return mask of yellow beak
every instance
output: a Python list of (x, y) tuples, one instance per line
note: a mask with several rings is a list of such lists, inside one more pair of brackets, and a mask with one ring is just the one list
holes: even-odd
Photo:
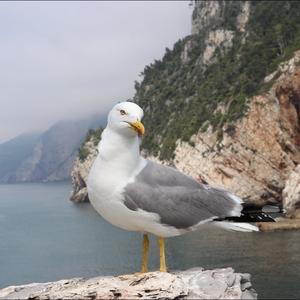
[(137, 122), (131, 122), (129, 123), (132, 128), (136, 131), (137, 131), (139, 135), (143, 135), (145, 131), (144, 125), (139, 121), (135, 121)]

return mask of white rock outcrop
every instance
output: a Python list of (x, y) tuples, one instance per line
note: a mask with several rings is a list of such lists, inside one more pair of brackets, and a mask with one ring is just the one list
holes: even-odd
[(250, 2), (248, 1), (244, 1), (242, 2), (241, 3), (241, 10), (238, 16), (237, 17), (237, 29), (241, 32), (245, 32), (245, 28), (249, 20), (250, 14)]
[(35, 283), (19, 286), (11, 286), (0, 290), (0, 299), (257, 299), (257, 294), (253, 288), (251, 283), (249, 274), (235, 273), (232, 268), (228, 268), (212, 270), (204, 270), (201, 268), (190, 269), (190, 270), (171, 273), (151, 272), (143, 274), (136, 274), (124, 275), (116, 277), (98, 277), (87, 279), (80, 278), (66, 279), (55, 282), (41, 283)]
[(207, 65), (213, 62), (213, 57), (217, 49), (221, 49), (221, 52), (225, 52), (232, 47), (232, 40), (234, 36), (234, 32), (232, 31), (221, 29), (217, 29), (219, 30), (210, 31), (207, 38), (205, 42), (206, 47), (203, 53), (202, 60), (203, 65)]
[[(192, 23), (192, 27), (191, 34), (198, 34), (206, 30), (206, 28), (211, 27), (218, 21), (224, 19), (224, 14), (226, 7), (226, 5), (231, 6), (230, 2), (234, 2), (236, 1), (231, 1), (225, 0), (227, 1), (195, 1), (195, 9), (193, 14)], [(236, 29), (241, 32), (245, 32), (246, 27), (250, 17), (251, 7), (250, 1), (240, 1), (239, 4), (238, 13), (236, 17)]]
[(192, 22), (192, 34), (197, 34), (202, 30), (214, 22), (215, 19), (219, 19), (222, 11), (222, 3), (221, 5), (219, 1), (195, 1), (195, 14), (198, 14), (193, 17)]

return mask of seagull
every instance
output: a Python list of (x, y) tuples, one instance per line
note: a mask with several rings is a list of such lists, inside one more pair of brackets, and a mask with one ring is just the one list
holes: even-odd
[(235, 218), (240, 216), (243, 208), (243, 202), (239, 197), (224, 189), (202, 184), (190, 177), (173, 168), (159, 164), (144, 158), (140, 154), (140, 142), (145, 130), (144, 126), (141, 121), (144, 114), (142, 108), (132, 102), (127, 101), (116, 104), (109, 113), (107, 125), (103, 132), (98, 147), (98, 154), (89, 173), (87, 183), (88, 196), (93, 207), (104, 219), (116, 226), (126, 230), (139, 232), (143, 234), (143, 248), (141, 269), (142, 273), (148, 272), (148, 264), (149, 242), (148, 234), (152, 234), (158, 237), (160, 264), (160, 272), (167, 272), (165, 253), (165, 238), (181, 235), (196, 230), (205, 223), (209, 223), (223, 227), (230, 230), (247, 231), (258, 231), (258, 227), (245, 223), (234, 223), (226, 220), (227, 217)]

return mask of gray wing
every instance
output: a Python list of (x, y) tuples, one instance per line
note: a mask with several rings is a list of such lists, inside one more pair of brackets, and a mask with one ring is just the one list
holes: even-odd
[(136, 176), (135, 181), (125, 187), (124, 196), (124, 203), (129, 209), (134, 210), (141, 209), (145, 211), (159, 214), (161, 223), (175, 227), (179, 229), (186, 229), (200, 222), (213, 218), (222, 218), (239, 215), (242, 208), (237, 199), (227, 191), (200, 184), (196, 181), (173, 168), (157, 164), (148, 160), (145, 168)]

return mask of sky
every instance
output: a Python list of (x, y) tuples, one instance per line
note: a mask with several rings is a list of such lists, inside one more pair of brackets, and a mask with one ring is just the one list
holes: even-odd
[(0, 1), (0, 143), (21, 133), (36, 130), (44, 130), (59, 120), (84, 118), (95, 113), (106, 112), (114, 103), (132, 98), (134, 94), (134, 81), (141, 79), (139, 75), (147, 65), (163, 56), (166, 47), (171, 48), (177, 40), (190, 34), (192, 9), (189, 5), (189, 1), (90, 1), (58, 1), (6, 2)]

